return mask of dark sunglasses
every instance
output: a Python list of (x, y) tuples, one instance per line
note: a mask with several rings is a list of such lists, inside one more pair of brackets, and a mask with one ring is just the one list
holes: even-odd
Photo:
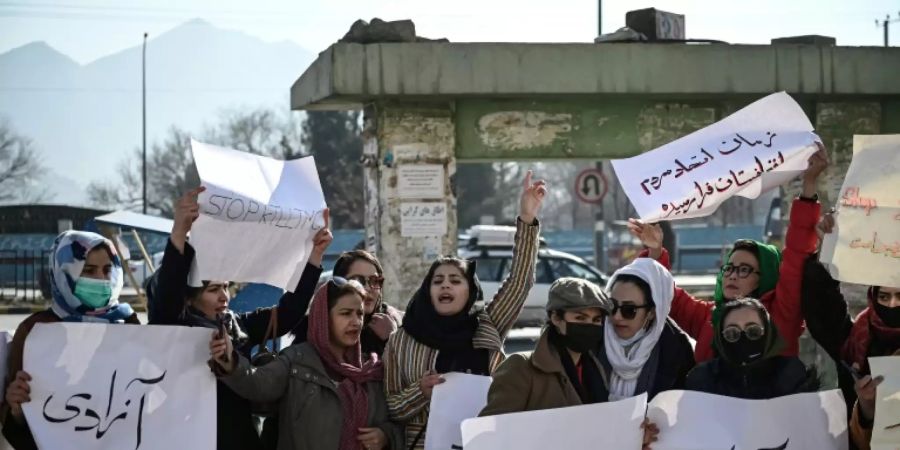
[(384, 281), (384, 277), (379, 276), (375, 275), (366, 277), (362, 275), (356, 275), (347, 278), (358, 282), (362, 285), (367, 288), (379, 289), (383, 287)]
[(749, 277), (752, 273), (759, 273), (759, 271), (748, 265), (741, 264), (736, 266), (730, 263), (722, 266), (720, 270), (725, 277), (731, 276), (732, 273), (736, 273), (738, 278), (745, 278)]
[(763, 327), (757, 324), (751, 324), (746, 326), (743, 330), (739, 327), (735, 325), (728, 326), (722, 330), (722, 336), (724, 340), (730, 343), (734, 343), (738, 341), (742, 333), (751, 341), (755, 341), (761, 339), (763, 336), (765, 331)]
[(611, 317), (615, 315), (617, 311), (621, 313), (623, 319), (630, 320), (635, 318), (639, 309), (648, 309), (653, 307), (649, 304), (639, 305), (635, 305), (632, 303), (621, 304), (618, 300), (614, 299), (610, 299), (613, 304), (613, 307), (609, 315)]

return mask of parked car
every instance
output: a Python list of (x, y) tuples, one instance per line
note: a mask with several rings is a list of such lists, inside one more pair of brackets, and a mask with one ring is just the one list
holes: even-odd
[[(517, 327), (543, 324), (547, 317), (545, 307), (548, 298), (549, 286), (560, 277), (573, 277), (585, 279), (604, 287), (609, 277), (575, 255), (549, 249), (542, 243), (539, 249), (535, 269), (535, 283), (529, 294), (522, 312), (516, 323)], [(509, 273), (512, 255), (512, 248), (515, 228), (499, 226), (475, 226), (469, 232), (470, 239), (465, 247), (459, 249), (459, 257), (477, 260), (477, 273), (482, 285), (485, 298), (490, 299), (499, 289), (501, 282)]]

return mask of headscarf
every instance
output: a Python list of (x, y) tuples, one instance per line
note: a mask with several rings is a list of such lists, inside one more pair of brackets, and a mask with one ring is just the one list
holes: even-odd
[[(759, 299), (764, 295), (775, 288), (779, 280), (780, 268), (782, 258), (780, 250), (776, 246), (765, 244), (756, 240), (743, 239), (735, 242), (735, 246), (741, 243), (749, 243), (756, 247), (755, 255), (759, 265), (759, 284), (756, 290), (750, 293), (743, 293), (745, 296)], [(714, 326), (721, 321), (723, 314), (722, 306), (727, 301), (724, 297), (724, 274), (720, 269), (716, 279), (716, 286), (714, 295), (715, 307), (713, 311), (712, 320)], [(735, 250), (734, 246), (725, 258), (728, 262)]]
[(430, 293), (430, 289), (434, 273), (441, 264), (448, 264), (446, 259), (438, 259), (431, 266), (419, 289), (414, 293), (408, 304), (403, 320), (403, 329), (415, 339), (429, 347), (440, 350), (456, 351), (469, 349), (473, 347), (473, 338), (478, 325), (478, 311), (473, 308), (476, 302), (483, 299), (483, 294), (476, 272), (476, 261), (467, 261), (467, 269), (465, 275), (469, 285), (469, 297), (465, 306), (459, 313), (451, 316), (443, 316), (438, 314), (433, 305)]
[[(63, 321), (76, 322), (90, 322), (109, 323), (122, 322), (134, 314), (130, 304), (118, 302), (123, 285), (123, 272), (121, 260), (111, 241), (96, 233), (70, 230), (62, 233), (56, 238), (49, 256), (51, 293), (52, 297), (51, 311)], [(89, 252), (101, 246), (105, 248), (111, 256), (112, 269), (109, 275), (111, 283), (112, 294), (106, 305), (95, 309), (83, 304), (74, 294), (76, 281), (80, 278)]]
[[(849, 336), (841, 350), (842, 359), (850, 364), (856, 363), (864, 373), (868, 373), (868, 360), (870, 348), (875, 342), (890, 348), (900, 347), (900, 328), (892, 328), (886, 325), (875, 311), (875, 304), (877, 300), (878, 286), (870, 286), (867, 292), (868, 306), (857, 317), (854, 323)], [(874, 356), (887, 356), (885, 355), (870, 355)]]
[(756, 310), (761, 317), (764, 328), (764, 334), (762, 338), (765, 342), (763, 353), (761, 357), (746, 365), (742, 366), (725, 350), (725, 346), (724, 339), (722, 335), (724, 321), (720, 320), (714, 327), (713, 346), (716, 353), (725, 362), (731, 366), (736, 367), (741, 367), (745, 369), (752, 369), (760, 365), (774, 357), (779, 355), (782, 350), (784, 343), (779, 334), (769, 313), (758, 299), (748, 297), (724, 303), (721, 309), (723, 319), (730, 311), (744, 307), (750, 307)]
[(374, 354), (363, 364), (360, 343), (348, 349), (344, 356), (344, 361), (339, 361), (330, 351), (330, 317), (328, 303), (328, 290), (336, 281), (330, 280), (319, 288), (315, 295), (310, 308), (307, 341), (314, 347), (325, 367), (331, 372), (344, 378), (337, 384), (343, 418), (340, 445), (340, 450), (357, 450), (361, 446), (357, 439), (358, 429), (368, 426), (368, 396), (365, 384), (370, 381), (379, 381), (383, 379), (383, 365)]
[(655, 260), (648, 258), (638, 258), (630, 264), (616, 271), (610, 278), (606, 287), (607, 293), (611, 293), (613, 286), (621, 275), (633, 275), (643, 280), (649, 285), (652, 298), (645, 299), (647, 303), (653, 302), (655, 306), (655, 316), (653, 324), (649, 329), (644, 327), (630, 339), (622, 339), (615, 332), (611, 317), (607, 317), (604, 329), (604, 344), (607, 358), (612, 368), (609, 400), (614, 401), (634, 396), (638, 378), (645, 364), (650, 357), (665, 327), (674, 294), (674, 281), (670, 272)]

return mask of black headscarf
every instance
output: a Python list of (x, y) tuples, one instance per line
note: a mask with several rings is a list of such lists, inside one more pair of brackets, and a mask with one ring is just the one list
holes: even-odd
[[(439, 350), (438, 372), (445, 366), (446, 371), (460, 371), (483, 372), (487, 365), (487, 350), (473, 348), (473, 338), (478, 325), (478, 311), (474, 306), (476, 302), (483, 299), (483, 293), (476, 272), (476, 261), (465, 261), (466, 267), (465, 275), (469, 285), (469, 297), (465, 306), (459, 313), (451, 316), (443, 316), (438, 314), (433, 305), (430, 294), (430, 288), (434, 274), (438, 267), (444, 264), (453, 264), (451, 258), (440, 258), (432, 264), (421, 286), (413, 295), (407, 307), (402, 324), (405, 331), (418, 341), (427, 346)], [(482, 355), (485, 361), (481, 363)]]

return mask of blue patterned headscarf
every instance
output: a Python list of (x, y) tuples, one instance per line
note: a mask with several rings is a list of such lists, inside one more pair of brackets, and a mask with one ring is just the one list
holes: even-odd
[[(64, 321), (112, 323), (123, 321), (135, 313), (127, 303), (119, 303), (118, 299), (123, 287), (124, 274), (121, 261), (111, 241), (96, 233), (79, 231), (66, 231), (57, 236), (50, 254), (50, 281), (52, 297), (51, 311)], [(111, 255), (112, 267), (110, 278), (112, 285), (112, 294), (109, 301), (104, 307), (93, 309), (83, 304), (74, 294), (75, 284), (82, 272), (88, 254), (91, 250), (104, 245)]]

